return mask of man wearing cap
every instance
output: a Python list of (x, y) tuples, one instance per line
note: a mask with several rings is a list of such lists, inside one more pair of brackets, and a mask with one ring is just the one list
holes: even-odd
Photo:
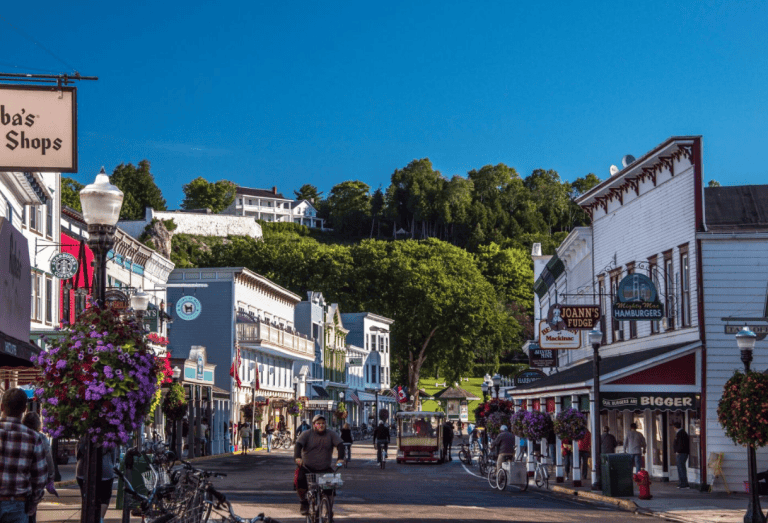
[(515, 438), (506, 425), (502, 425), (500, 429), (500, 433), (491, 444), (491, 449), (497, 449), (497, 470), (500, 470), (504, 461), (510, 458), (514, 459), (515, 453)]
[(323, 415), (315, 415), (312, 420), (312, 429), (303, 432), (297, 440), (295, 445), (294, 456), (297, 467), (294, 480), (294, 485), (301, 503), (300, 511), (302, 515), (307, 515), (309, 507), (306, 498), (308, 487), (306, 473), (332, 472), (331, 463), (334, 446), (338, 454), (336, 466), (339, 467), (343, 464), (344, 446), (340, 436), (335, 432), (326, 428), (326, 421)]

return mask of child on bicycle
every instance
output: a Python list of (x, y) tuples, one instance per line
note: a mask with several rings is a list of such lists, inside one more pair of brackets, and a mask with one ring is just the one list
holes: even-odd
[(379, 421), (379, 424), (375, 430), (373, 434), (374, 448), (378, 448), (378, 444), (383, 446), (383, 457), (386, 458), (388, 447), (390, 440), (390, 433), (388, 427), (384, 423), (384, 421)]

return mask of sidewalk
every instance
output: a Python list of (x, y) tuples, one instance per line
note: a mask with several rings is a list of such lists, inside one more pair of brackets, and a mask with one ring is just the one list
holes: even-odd
[[(80, 522), (81, 501), (80, 490), (74, 478), (74, 471), (75, 463), (59, 467), (62, 477), (62, 481), (54, 483), (58, 493), (58, 498), (47, 493), (42, 501), (38, 506), (37, 521), (41, 523), (50, 522)], [(115, 480), (110, 506), (104, 519), (104, 523), (120, 523), (122, 519), (122, 511), (115, 508), (117, 492), (117, 480)], [(190, 459), (189, 462), (197, 462), (234, 455), (233, 453), (227, 453)], [(131, 523), (141, 523), (141, 517), (130, 517)], [(249, 453), (260, 451), (263, 449), (253, 449)]]
[[(601, 491), (591, 491), (590, 486), (591, 482), (586, 480), (583, 487), (574, 488), (570, 482), (558, 484), (550, 482), (550, 491), (564, 495), (575, 496), (582, 501), (607, 503), (628, 511), (637, 512), (686, 523), (742, 523), (750, 499), (747, 493), (733, 491), (732, 495), (724, 492), (702, 492), (690, 489), (678, 489), (675, 482), (652, 482), (650, 490), (653, 497), (651, 500), (640, 500), (636, 483), (634, 487), (635, 497), (617, 498), (603, 496)], [(760, 501), (764, 512), (768, 505), (768, 500), (764, 496)], [(537, 489), (531, 480), (529, 488)]]

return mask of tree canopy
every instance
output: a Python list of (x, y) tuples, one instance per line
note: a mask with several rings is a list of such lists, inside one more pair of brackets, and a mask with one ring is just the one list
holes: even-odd
[(221, 180), (211, 183), (200, 176), (182, 187), (185, 197), (181, 204), (181, 208), (186, 210), (201, 209), (209, 208), (214, 213), (220, 213), (234, 202), (237, 188), (236, 184), (227, 180)]
[(154, 178), (150, 171), (150, 162), (144, 158), (136, 167), (130, 163), (117, 165), (110, 178), (110, 182), (121, 190), (125, 194), (120, 214), (120, 220), (142, 220), (145, 216), (145, 208), (150, 207), (156, 210), (166, 211), (166, 201), (162, 196), (162, 192), (155, 183)]
[(62, 177), (61, 182), (61, 205), (69, 207), (77, 211), (82, 212), (81, 204), (79, 196), (80, 191), (84, 188), (84, 185), (69, 177)]

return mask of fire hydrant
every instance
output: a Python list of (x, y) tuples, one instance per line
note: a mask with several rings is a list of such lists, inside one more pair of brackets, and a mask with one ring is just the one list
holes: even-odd
[(644, 500), (649, 500), (653, 498), (650, 492), (650, 477), (647, 471), (642, 468), (638, 473), (634, 474), (633, 477), (634, 482), (638, 484), (639, 494), (639, 499)]

